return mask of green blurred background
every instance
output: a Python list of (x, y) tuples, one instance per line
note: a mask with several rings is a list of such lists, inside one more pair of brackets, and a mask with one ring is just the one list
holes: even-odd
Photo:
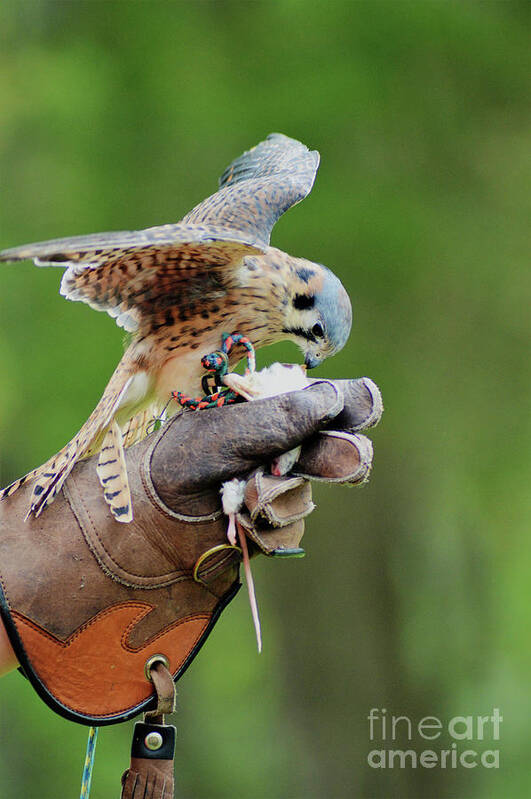
[[(245, 591), (239, 593), (179, 686), (177, 796), (192, 799), (320, 799), (528, 797), (531, 793), (530, 586), (529, 338), (530, 2), (298, 2), (59, 2), (3, 0), (0, 17), (0, 246), (104, 230), (140, 228), (177, 220), (217, 186), (216, 179), (231, 159), (272, 131), (282, 131), (321, 151), (322, 163), (313, 194), (276, 225), (272, 244), (329, 265), (344, 280), (354, 302), (353, 337), (343, 352), (320, 370), (326, 376), (370, 376), (381, 386), (387, 411), (374, 433), (375, 463), (371, 482), (360, 489), (315, 486), (317, 509), (307, 524), (305, 561), (254, 563), (266, 650), (257, 656)], [(59, 272), (21, 263), (0, 269), (0, 444), (2, 485), (46, 459), (69, 439), (92, 410), (122, 352), (122, 335), (110, 318), (58, 296)], [(77, 796), (87, 731), (54, 715), (16, 672), (0, 682), (0, 797), (11, 798)], [(502, 712), (500, 768), (370, 769), (368, 715), (372, 707), (413, 719)], [(127, 766), (131, 723), (100, 733), (93, 784), (93, 799), (119, 796), (119, 774)], [(261, 360), (300, 358), (290, 345), (263, 352)], [(438, 749), (452, 741), (418, 742), (410, 746)], [(492, 744), (472, 741), (477, 751)]]

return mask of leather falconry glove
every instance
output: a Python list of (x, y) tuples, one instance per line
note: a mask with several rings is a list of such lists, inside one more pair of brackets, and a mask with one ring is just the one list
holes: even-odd
[[(102, 498), (94, 457), (78, 464), (53, 504), (41, 516), (24, 521), (32, 486), (25, 486), (0, 504), (0, 572), (2, 617), (19, 662), (39, 695), (53, 710), (74, 721), (97, 726), (123, 721), (154, 706), (153, 683), (148, 679), (150, 659), (159, 654), (165, 657), (176, 680), (194, 658), (221, 612), (238, 591), (241, 550), (227, 543), (227, 518), (221, 510), (220, 484), (237, 476), (246, 477), (245, 504), (238, 516), (253, 553), (279, 556), (299, 553), (305, 516), (313, 509), (308, 478), (357, 484), (368, 477), (373, 453), (369, 440), (356, 432), (378, 422), (382, 409), (379, 390), (366, 378), (350, 381), (316, 381), (308, 388), (272, 398), (195, 412), (181, 410), (164, 427), (127, 451), (126, 459), (134, 507), (134, 520), (128, 526), (115, 522)], [(272, 477), (264, 463), (303, 443), (302, 455), (287, 477)]]

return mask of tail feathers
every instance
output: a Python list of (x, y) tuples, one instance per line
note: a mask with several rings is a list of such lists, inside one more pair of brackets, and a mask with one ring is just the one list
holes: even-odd
[(104, 490), (104, 497), (111, 510), (112, 514), (117, 521), (126, 523), (131, 521), (133, 517), (132, 505), (124, 454), (122, 434), (117, 421), (113, 420), (103, 440), (97, 466), (97, 473), (101, 484)]
[(79, 456), (73, 440), (43, 466), (33, 487), (30, 508), (26, 516), (26, 521), (32, 513), (36, 518), (52, 502), (61, 489), (65, 481), (69, 475)]
[(47, 465), (46, 464), (31, 471), (24, 476), (16, 480), (0, 491), (0, 502), (13, 494), (23, 485), (43, 472)]

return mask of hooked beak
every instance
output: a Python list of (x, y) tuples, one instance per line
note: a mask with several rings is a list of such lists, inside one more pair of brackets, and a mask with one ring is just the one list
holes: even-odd
[(312, 369), (317, 367), (322, 364), (324, 359), (317, 358), (312, 353), (305, 353), (305, 365), (308, 369)]

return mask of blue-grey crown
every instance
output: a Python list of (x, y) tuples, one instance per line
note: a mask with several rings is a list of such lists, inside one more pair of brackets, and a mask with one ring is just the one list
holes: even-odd
[(323, 287), (317, 298), (317, 305), (325, 322), (326, 336), (335, 353), (343, 348), (349, 337), (352, 324), (352, 306), (348, 295), (340, 280), (329, 270), (325, 267), (325, 274)]

